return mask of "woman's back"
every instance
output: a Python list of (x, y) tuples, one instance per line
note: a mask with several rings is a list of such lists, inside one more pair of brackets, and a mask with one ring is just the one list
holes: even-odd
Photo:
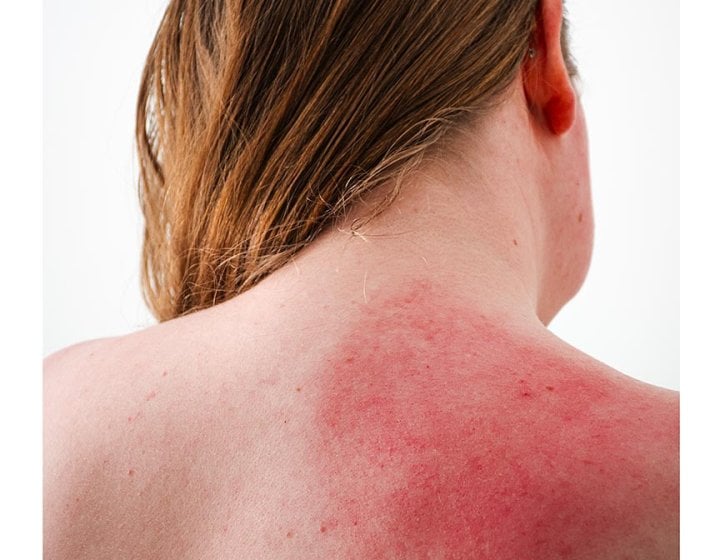
[(645, 385), (608, 369), (542, 332), (504, 323), (504, 317), (486, 316), (425, 282), (386, 292), (380, 297), (309, 315), (302, 298), (233, 302), (126, 337), (90, 342), (58, 355), (48, 364), (47, 391), (47, 555), (53, 558), (495, 558), (670, 558), (677, 554), (677, 399), (674, 393)]
[(418, 559), (670, 559), (678, 556), (677, 395), (624, 377), (557, 340), (545, 327), (580, 288), (590, 263), (593, 229), (585, 122), (566, 42), (562, 0), (518, 0), (266, 2), (171, 1), (147, 60), (138, 103), (138, 145), (145, 230), (142, 266), (145, 297), (161, 325), (136, 334), (79, 346), (48, 359), (46, 390), (46, 552), (54, 560), (87, 558)]

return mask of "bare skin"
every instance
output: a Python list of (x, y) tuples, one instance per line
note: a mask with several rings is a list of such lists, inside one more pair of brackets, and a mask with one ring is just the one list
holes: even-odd
[(348, 226), (364, 207), (324, 234), (293, 261), (249, 291), (221, 305), (126, 336), (88, 342), (57, 353), (46, 360), (45, 403), (45, 555), (53, 559), (153, 558), (360, 559), (669, 559), (678, 557), (678, 394), (638, 382), (599, 363), (554, 337), (545, 326), (582, 285), (591, 254), (592, 226), (584, 119), (559, 53), (559, 2), (545, 1), (535, 57), (518, 76), (502, 106), (460, 136), (450, 153), (412, 176), (394, 206), (354, 236)]

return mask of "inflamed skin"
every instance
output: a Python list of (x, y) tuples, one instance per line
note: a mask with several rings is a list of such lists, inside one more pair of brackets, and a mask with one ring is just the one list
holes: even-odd
[(150, 50), (138, 99), (137, 128), (141, 202), (145, 223), (142, 269), (144, 296), (159, 324), (128, 335), (73, 346), (45, 359), (44, 548), (47, 560), (186, 559), (308, 560), (674, 560), (678, 558), (677, 394), (631, 380), (563, 343), (544, 328), (582, 286), (592, 253), (593, 225), (586, 123), (568, 47), (562, 0), (333, 1), (285, 0), (239, 2), (171, 0)]
[(672, 393), (632, 380), (588, 358), (579, 358), (558, 343), (539, 341), (531, 335), (519, 335), (499, 317), (487, 317), (453, 305), (424, 286), (388, 300), (368, 311), (349, 337), (328, 360), (317, 380), (316, 451), (313, 462), (326, 502), (317, 537), (342, 540), (345, 558), (388, 559), (537, 559), (662, 558), (676, 552), (678, 496), (676, 458), (678, 434), (676, 400)]
[[(278, 303), (259, 322), (227, 307), (223, 317), (199, 314), (180, 324), (167, 323), (143, 336), (89, 343), (55, 359), (64, 374), (48, 377), (45, 388), (54, 404), (46, 414), (46, 438), (54, 442), (44, 481), (48, 485), (47, 558), (87, 559), (146, 558), (160, 559), (229, 558), (280, 560), (604, 560), (677, 558), (678, 495), (676, 394), (631, 380), (565, 345), (540, 326), (532, 327), (447, 292), (435, 283), (419, 281), (356, 295), (345, 310), (331, 314), (316, 300), (304, 315), (325, 314), (325, 324), (307, 327)], [(206, 325), (221, 322), (224, 339)], [(274, 343), (257, 356), (252, 353), (269, 339)], [(190, 349), (177, 356), (178, 342)]]

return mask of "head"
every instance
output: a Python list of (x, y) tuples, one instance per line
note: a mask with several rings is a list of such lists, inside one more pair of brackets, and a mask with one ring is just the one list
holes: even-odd
[[(402, 186), (401, 179), (469, 121), (482, 123), (521, 78), (528, 105), (537, 117), (538, 134), (550, 164), (566, 163), (544, 183), (548, 231), (556, 235), (559, 252), (570, 212), (579, 220), (590, 220), (589, 203), (581, 201), (588, 182), (582, 173), (585, 144), (582, 117), (571, 82), (575, 69), (567, 50), (561, 0), (452, 0), (441, 2), (415, 2), (408, 0), (171, 0), (148, 56), (138, 101), (137, 134), (141, 179), (141, 202), (146, 222), (143, 255), (143, 281), (146, 300), (160, 321), (214, 305), (243, 292), (280, 267), (372, 189), (392, 183), (390, 194), (374, 209), (377, 214), (387, 207)], [(579, 275), (564, 258), (550, 255), (569, 277)]]

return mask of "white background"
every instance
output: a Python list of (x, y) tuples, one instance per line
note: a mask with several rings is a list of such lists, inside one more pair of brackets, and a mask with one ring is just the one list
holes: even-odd
[[(679, 87), (678, 2), (645, 0), (595, 2), (572, 0), (567, 2), (574, 52), (581, 72), (584, 104), (589, 128), (596, 222), (596, 246), (588, 280), (578, 296), (561, 312), (551, 327), (559, 336), (619, 370), (649, 382), (672, 388), (679, 386), (678, 203), (678, 101)], [(134, 107), (143, 62), (164, 7), (165, 1), (99, 2), (95, 0), (68, 0), (46, 3), (44, 58), (44, 354), (84, 339), (122, 334), (154, 323), (141, 298), (139, 284), (141, 219), (136, 192), (137, 167), (133, 151)]]

